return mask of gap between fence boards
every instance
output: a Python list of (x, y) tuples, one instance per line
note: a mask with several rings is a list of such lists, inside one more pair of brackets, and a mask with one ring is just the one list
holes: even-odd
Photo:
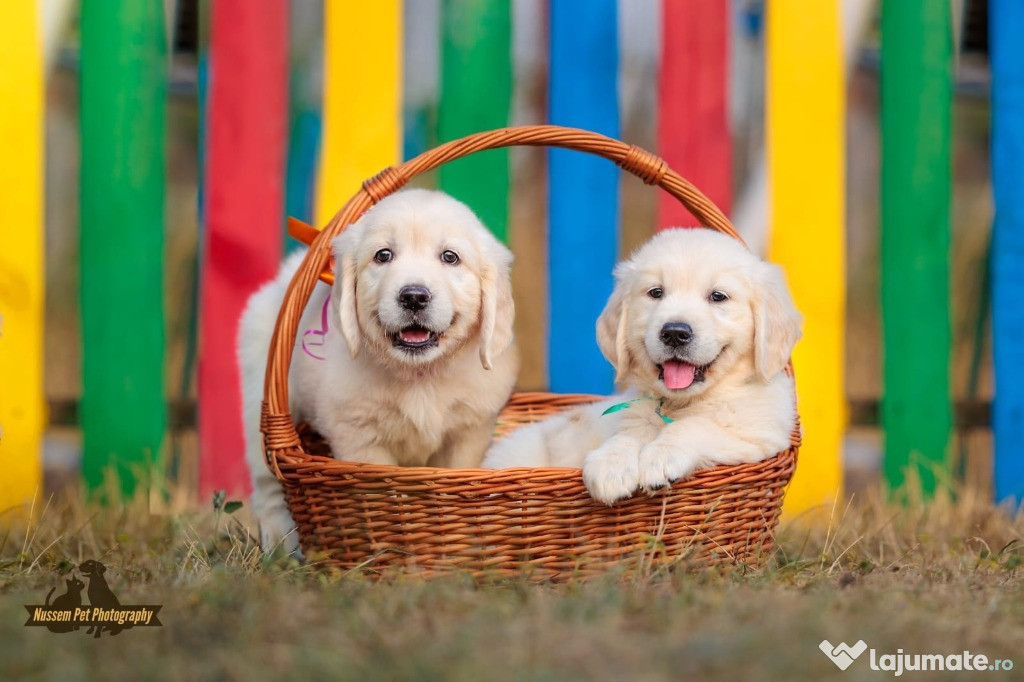
[[(990, 428), (991, 424), (990, 418), (991, 402), (981, 400), (961, 400), (954, 402), (954, 414), (955, 426), (961, 429)], [(79, 401), (74, 399), (49, 399), (48, 404), (48, 424), (52, 427), (79, 427)], [(190, 430), (196, 428), (196, 402), (192, 400), (172, 400), (167, 402), (168, 428), (173, 431)], [(880, 426), (880, 404), (879, 400), (857, 399), (848, 401), (850, 420), (850, 426), (867, 427)]]

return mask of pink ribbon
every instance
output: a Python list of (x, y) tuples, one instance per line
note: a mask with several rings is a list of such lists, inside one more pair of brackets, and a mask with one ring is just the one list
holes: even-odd
[[(330, 298), (329, 294), (323, 304), (321, 316), (321, 329), (309, 329), (304, 332), (302, 338), (302, 350), (309, 356), (316, 360), (325, 360), (327, 356), (320, 356), (309, 349), (312, 348), (322, 348), (325, 342), (325, 338), (328, 331), (328, 313)], [(312, 335), (313, 338), (308, 338)]]

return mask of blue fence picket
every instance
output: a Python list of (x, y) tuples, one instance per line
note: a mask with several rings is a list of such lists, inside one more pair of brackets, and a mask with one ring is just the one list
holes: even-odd
[(989, 5), (992, 84), (992, 172), (995, 207), (992, 266), (993, 342), (996, 388), (993, 419), (995, 436), (995, 491), (997, 500), (1015, 498), (1018, 502), (1024, 499), (1024, 366), (1020, 363), (1024, 355), (1024, 167), (1021, 162), (1024, 157), (1024, 64), (1024, 4), (1017, 0), (992, 0)]
[[(611, 273), (618, 251), (619, 170), (606, 160), (574, 151), (551, 149), (549, 155), (549, 275), (550, 291), (548, 361), (549, 384), (552, 391), (606, 393), (611, 391), (613, 372), (595, 344), (595, 322), (612, 288)], [(617, 138), (619, 133), (618, 95), (617, 0), (561, 0), (550, 3), (550, 47), (549, 116), (551, 123), (579, 127)]]

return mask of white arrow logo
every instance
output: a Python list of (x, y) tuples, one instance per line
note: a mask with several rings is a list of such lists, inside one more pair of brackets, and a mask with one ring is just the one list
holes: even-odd
[(844, 642), (834, 646), (827, 640), (823, 640), (819, 645), (820, 650), (824, 653), (842, 670), (846, 670), (853, 662), (857, 658), (866, 650), (867, 646), (865, 642), (861, 640), (851, 647)]

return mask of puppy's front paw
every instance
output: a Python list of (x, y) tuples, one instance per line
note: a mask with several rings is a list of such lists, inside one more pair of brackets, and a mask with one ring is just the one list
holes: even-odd
[(624, 448), (605, 446), (591, 452), (585, 458), (582, 470), (583, 479), (588, 491), (595, 500), (608, 505), (632, 495), (638, 487), (638, 461), (636, 452)]
[(696, 459), (684, 448), (671, 446), (655, 440), (642, 449), (638, 458), (638, 477), (641, 488), (649, 493), (671, 484), (675, 481), (690, 476), (696, 468)]
[(290, 515), (286, 512), (270, 514), (261, 519), (259, 524), (261, 548), (264, 554), (271, 554), (281, 548), (287, 555), (294, 556), (299, 559), (303, 559), (298, 538), (298, 532), (293, 523)]

